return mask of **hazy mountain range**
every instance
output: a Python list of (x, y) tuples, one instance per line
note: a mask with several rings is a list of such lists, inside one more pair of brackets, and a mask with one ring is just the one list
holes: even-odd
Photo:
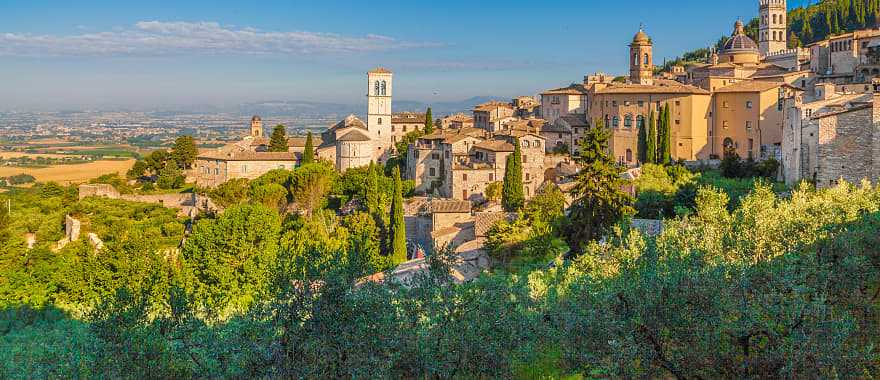
[[(343, 116), (351, 114), (360, 115), (366, 114), (366, 104), (347, 104), (301, 101), (264, 101), (266, 102), (248, 103), (239, 106), (239, 112), (244, 115), (258, 115), (270, 117), (275, 116), (301, 116), (305, 117), (324, 116)], [(429, 104), (416, 101), (393, 101), (393, 112), (424, 112), (430, 106), (435, 117), (461, 112), (470, 113), (474, 106), (483, 103), (494, 100), (509, 101), (510, 98), (486, 96), (477, 96), (465, 100), (446, 102), (440, 102)]]

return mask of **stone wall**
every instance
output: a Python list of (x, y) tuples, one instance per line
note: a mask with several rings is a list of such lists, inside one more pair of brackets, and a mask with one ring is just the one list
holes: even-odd
[(65, 218), (65, 235), (66, 239), (70, 242), (74, 242), (79, 240), (80, 235), (82, 226), (80, 221), (68, 215)]
[(118, 199), (120, 195), (118, 191), (111, 185), (107, 184), (83, 184), (78, 187), (80, 200), (89, 197), (104, 197), (114, 199)]
[(874, 145), (877, 138), (875, 131), (874, 114), (872, 107), (858, 110), (847, 112), (819, 119), (818, 160), (817, 186), (821, 188), (835, 186), (840, 178), (851, 183), (858, 183), (867, 178), (877, 181), (875, 157)]

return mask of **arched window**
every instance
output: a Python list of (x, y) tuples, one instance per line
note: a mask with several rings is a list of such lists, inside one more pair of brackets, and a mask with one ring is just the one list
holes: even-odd
[(634, 53), (633, 55), (632, 64), (634, 66), (638, 65), (638, 53)]
[(374, 95), (380, 95), (380, 82), (378, 81), (376, 81), (374, 85)]
[(777, 15), (775, 14), (773, 15), (772, 16), (773, 24), (776, 24), (777, 22)]
[(382, 118), (378, 118), (377, 123), (379, 124), (377, 125), (382, 125), (383, 121), (383, 119)]
[(524, 140), (522, 143), (523, 147), (525, 148), (529, 148), (530, 146), (530, 142), (528, 140)]
[(614, 116), (612, 119), (612, 127), (617, 128), (619, 127), (620, 121), (618, 116)]
[(640, 115), (638, 115), (636, 120), (638, 121), (636, 122), (637, 128), (641, 129), (645, 127), (645, 120), (644, 116)]
[(723, 147), (725, 156), (731, 155), (735, 154), (735, 148), (736, 150), (733, 140), (730, 138), (725, 138), (723, 141)]
[(643, 64), (647, 66), (650, 62), (650, 59), (649, 54), (645, 53), (644, 55), (644, 59)]
[(381, 95), (387, 95), (387, 85), (385, 81), (382, 81), (381, 84)]
[(631, 149), (627, 149), (626, 152), (626, 160), (628, 163), (633, 161), (633, 153)]
[(628, 129), (632, 129), (633, 119), (632, 115), (626, 115), (624, 119), (624, 127)]
[(606, 114), (604, 123), (605, 127), (610, 127), (610, 119), (609, 115)]

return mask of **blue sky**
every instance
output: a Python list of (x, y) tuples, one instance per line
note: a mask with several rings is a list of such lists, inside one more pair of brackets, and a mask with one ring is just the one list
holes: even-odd
[[(627, 44), (642, 22), (655, 42), (657, 61), (706, 44), (729, 32), (738, 16), (748, 20), (757, 14), (757, 0), (660, 2), (639, 0), (621, 1), (457, 1), (399, 1), (271, 0), (249, 1), (92, 1), (0, 0), (0, 109), (37, 109), (125, 107), (146, 109), (206, 104), (231, 107), (242, 102), (277, 100), (301, 100), (363, 103), (366, 70), (382, 64), (395, 72), (395, 98), (428, 102), (458, 100), (479, 95), (509, 96), (535, 94), (541, 90), (580, 81), (584, 74), (596, 71), (619, 73), (627, 71)], [(675, 5), (660, 8), (659, 3)]]

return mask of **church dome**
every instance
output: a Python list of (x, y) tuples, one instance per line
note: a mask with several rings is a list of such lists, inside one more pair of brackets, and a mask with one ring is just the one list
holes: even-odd
[(633, 38), (633, 44), (646, 44), (650, 43), (650, 38), (641, 28), (635, 35)]
[(724, 52), (734, 52), (745, 51), (752, 52), (750, 51), (758, 52), (758, 45), (744, 33), (744, 24), (740, 21), (736, 21), (735, 28), (732, 37), (724, 44), (723, 49)]

